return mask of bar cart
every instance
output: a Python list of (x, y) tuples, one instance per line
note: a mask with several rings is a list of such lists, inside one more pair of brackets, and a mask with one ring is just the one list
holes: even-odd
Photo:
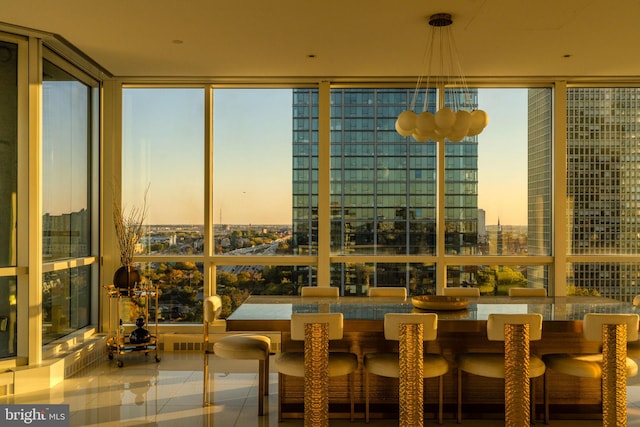
[[(156, 363), (161, 361), (158, 352), (158, 286), (150, 283), (141, 283), (130, 289), (124, 289), (118, 288), (113, 285), (105, 286), (109, 302), (109, 323), (107, 343), (108, 356), (110, 360), (116, 359), (118, 368), (125, 364), (120, 356), (132, 353), (142, 353), (146, 355), (153, 351)], [(123, 304), (134, 303), (139, 315), (135, 325), (139, 328), (133, 330), (130, 335), (125, 334), (122, 316), (123, 312)], [(149, 307), (152, 302), (154, 306), (154, 327), (152, 331), (142, 328), (149, 319)]]

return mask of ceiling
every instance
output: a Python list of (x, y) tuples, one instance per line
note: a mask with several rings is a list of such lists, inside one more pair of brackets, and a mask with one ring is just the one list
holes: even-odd
[(0, 22), (55, 34), (65, 39), (114, 76), (169, 77), (340, 77), (411, 77), (424, 73), (423, 59), (428, 33), (427, 18), (434, 13), (445, 12), (452, 14), (454, 22), (452, 27), (463, 72), (468, 77), (513, 77), (546, 76), (557, 77), (596, 76), (637, 77), (640, 73), (640, 56), (637, 45), (640, 40), (640, 0), (597, 1), (593, 0), (310, 0), (112, 0), (105, 2), (33, 0), (2, 0)]

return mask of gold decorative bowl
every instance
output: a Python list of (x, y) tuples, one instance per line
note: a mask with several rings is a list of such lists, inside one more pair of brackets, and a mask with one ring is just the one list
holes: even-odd
[(423, 296), (416, 296), (412, 297), (412, 304), (417, 308), (425, 310), (464, 310), (469, 304), (469, 300), (465, 298), (450, 296), (421, 295)]

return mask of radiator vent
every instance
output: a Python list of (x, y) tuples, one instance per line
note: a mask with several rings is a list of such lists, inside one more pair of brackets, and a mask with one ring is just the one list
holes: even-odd
[(174, 342), (173, 345), (173, 351), (202, 351), (204, 345), (200, 342)]
[(64, 377), (68, 378), (72, 376), (88, 370), (107, 359), (107, 353), (105, 350), (106, 344), (105, 337), (101, 336), (97, 336), (95, 339), (85, 342), (83, 346), (71, 351), (65, 353), (63, 357), (64, 359)]

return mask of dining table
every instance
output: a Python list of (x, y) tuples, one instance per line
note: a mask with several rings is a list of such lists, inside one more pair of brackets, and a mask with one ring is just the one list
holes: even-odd
[[(450, 364), (450, 369), (444, 378), (444, 418), (456, 417), (457, 379), (455, 355), (461, 352), (501, 352), (505, 343), (488, 340), (486, 332), (487, 317), (492, 313), (540, 313), (543, 317), (542, 340), (531, 342), (530, 352), (539, 356), (549, 353), (579, 352), (596, 353), (601, 350), (598, 342), (585, 340), (582, 331), (582, 319), (586, 313), (636, 313), (640, 312), (632, 303), (597, 296), (535, 297), (484, 296), (445, 299), (459, 303), (424, 305), (424, 297), (316, 297), (251, 295), (226, 320), (227, 330), (235, 332), (262, 332), (278, 336), (273, 351), (303, 351), (303, 342), (290, 340), (290, 317), (294, 313), (340, 312), (344, 317), (344, 338), (330, 343), (330, 351), (349, 351), (357, 354), (360, 362), (368, 352), (398, 351), (398, 342), (384, 340), (384, 317), (386, 313), (434, 312), (438, 314), (437, 340), (424, 343), (424, 351), (442, 354)], [(581, 378), (550, 372), (547, 377), (549, 393), (549, 406), (554, 418), (571, 419), (599, 419), (602, 415), (600, 380)], [(500, 379), (469, 376), (463, 381), (464, 417), (475, 419), (499, 419), (504, 417), (504, 381)], [(370, 384), (371, 418), (398, 418), (398, 379), (373, 376)], [(281, 376), (278, 381), (284, 381), (278, 403), (282, 418), (303, 418), (303, 384), (300, 378)], [(331, 378), (331, 396), (330, 417), (335, 418), (349, 417), (349, 400), (347, 378)], [(437, 415), (438, 393), (437, 380), (425, 380), (424, 399), (425, 416)], [(543, 384), (542, 380), (533, 382), (535, 400), (532, 419), (544, 416)], [(356, 413), (364, 414), (364, 387), (361, 363), (355, 380), (356, 394)]]

